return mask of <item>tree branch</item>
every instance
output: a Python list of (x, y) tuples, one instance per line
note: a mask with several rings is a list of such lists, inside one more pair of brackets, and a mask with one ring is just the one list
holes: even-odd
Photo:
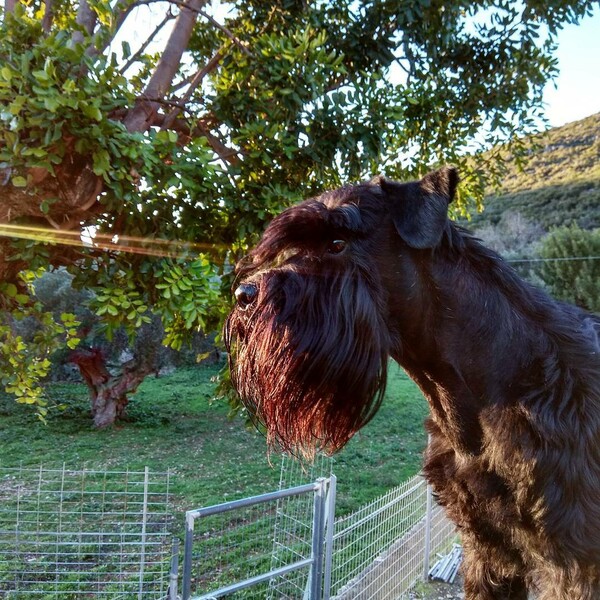
[(144, 42), (140, 47), (127, 61), (119, 71), (121, 74), (125, 73), (130, 66), (134, 63), (145, 50), (155, 37), (168, 22), (169, 21), (174, 18), (174, 16), (169, 9), (166, 15), (162, 21), (157, 25), (152, 33), (148, 36)]
[(228, 29), (224, 26), (219, 23), (212, 17), (202, 10), (198, 10), (199, 14), (206, 19), (213, 25), (223, 32), (234, 44), (244, 52), (247, 56), (252, 57), (253, 55), (247, 47)]
[(95, 34), (93, 42), (92, 42), (85, 53), (89, 56), (95, 56), (104, 52), (104, 51), (115, 37), (121, 27), (136, 4), (134, 0), (117, 0), (112, 9), (112, 25), (110, 31), (110, 35), (105, 35), (103, 40), (99, 40), (105, 32), (101, 29)]
[[(190, 0), (179, 14), (160, 60), (142, 95), (147, 98), (164, 98), (180, 66), (182, 56), (189, 42), (197, 17), (198, 12), (208, 0)], [(129, 131), (146, 131), (159, 108), (160, 104), (141, 98), (136, 104), (123, 122)]]
[(167, 0), (172, 4), (182, 7), (185, 7), (191, 10), (195, 10), (197, 14), (208, 20), (211, 24), (220, 30), (237, 46), (246, 54), (249, 56), (253, 56), (249, 49), (227, 28), (212, 17), (200, 8), (196, 9), (191, 8), (189, 4), (183, 0)]
[[(181, 134), (180, 144), (184, 145), (194, 138), (200, 135), (206, 138), (211, 147), (221, 160), (234, 166), (240, 164), (240, 151), (229, 147), (210, 131), (209, 120), (206, 118), (198, 119), (196, 123), (192, 125), (187, 120), (179, 118), (173, 118), (168, 128), (180, 134)], [(153, 120), (153, 125), (166, 129), (165, 125), (168, 115), (156, 114)], [(163, 104), (168, 104), (172, 105), (174, 103), (163, 102)]]
[(113, 37), (117, 33), (136, 4), (135, 1), (129, 0), (117, 0), (113, 8), (113, 20), (114, 24), (113, 31)]
[(97, 19), (96, 14), (92, 9), (87, 0), (81, 0), (79, 6), (76, 18), (76, 23), (82, 30), (79, 29), (74, 31), (72, 38), (72, 43), (75, 44), (84, 42), (85, 35), (90, 36), (92, 35)]
[(42, 21), (42, 28), (45, 33), (49, 33), (52, 25), (54, 15), (53, 10), (53, 4), (54, 0), (44, 0), (45, 8), (44, 15)]
[(18, 0), (5, 0), (5, 2), (4, 15), (13, 13)]
[(173, 93), (188, 85), (193, 81), (197, 74), (198, 73), (193, 73), (184, 78), (180, 81), (177, 83), (172, 85), (171, 90)]
[(174, 93), (182, 88), (192, 84), (192, 82), (195, 82), (197, 77), (201, 74), (200, 81), (207, 74), (213, 71), (218, 65), (218, 61), (214, 62), (218, 54), (224, 55), (224, 49), (222, 46), (217, 52), (204, 67), (195, 73), (189, 75), (171, 87), (171, 92)]
[(177, 116), (181, 113), (182, 107), (186, 106), (192, 95), (197, 88), (201, 83), (204, 77), (215, 69), (223, 57), (221, 50), (219, 50), (202, 69), (198, 71), (190, 83), (187, 91), (179, 103), (182, 106), (174, 108), (167, 116), (163, 124), (163, 128), (168, 129)]
[(411, 81), (413, 77), (416, 73), (416, 66), (417, 60), (410, 46), (410, 40), (405, 36), (402, 43), (404, 50), (404, 60), (408, 62), (409, 67), (404, 69), (407, 73), (407, 86), (410, 85)]
[(240, 161), (239, 155), (237, 150), (228, 147), (223, 143), (211, 132), (206, 124), (201, 120), (199, 120), (191, 131), (191, 135), (195, 138), (195, 132), (200, 131), (206, 138), (211, 147), (219, 157), (222, 160), (234, 166), (238, 165)]

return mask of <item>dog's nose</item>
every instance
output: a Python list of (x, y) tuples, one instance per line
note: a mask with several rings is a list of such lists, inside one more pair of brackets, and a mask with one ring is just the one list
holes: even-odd
[(257, 297), (258, 293), (258, 287), (254, 284), (240, 284), (236, 289), (234, 293), (235, 298), (240, 308), (244, 309), (251, 305)]

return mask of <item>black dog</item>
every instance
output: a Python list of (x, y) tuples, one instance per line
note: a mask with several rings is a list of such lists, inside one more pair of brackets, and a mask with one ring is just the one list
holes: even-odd
[(458, 180), (456, 170), (446, 167), (417, 182), (401, 184), (382, 179), (333, 191), (284, 211), (269, 224), (260, 243), (238, 267), (237, 303), (227, 321), (225, 330), (233, 382), (246, 405), (266, 427), (269, 441), (287, 450), (310, 454), (315, 447), (331, 452), (343, 446), (377, 411), (385, 386), (388, 355), (400, 363), (427, 396), (431, 411), (427, 426), (432, 438), (425, 459), (425, 472), (439, 499), (461, 531), (465, 553), (464, 572), (466, 599), (526, 599), (530, 589), (538, 600), (599, 600), (600, 592), (600, 319), (554, 300), (521, 280), (499, 257), (446, 217)]

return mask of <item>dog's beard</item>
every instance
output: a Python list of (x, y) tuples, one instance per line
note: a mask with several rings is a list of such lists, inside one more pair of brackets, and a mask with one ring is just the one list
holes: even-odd
[(269, 444), (291, 453), (312, 459), (316, 451), (335, 452), (372, 418), (380, 404), (385, 387), (389, 340), (380, 333), (386, 331), (377, 304), (377, 288), (372, 281), (367, 282), (359, 269), (350, 272), (306, 275), (290, 270), (277, 270), (265, 273), (259, 281), (259, 294), (256, 302), (245, 310), (234, 309), (227, 320), (225, 337), (229, 352), (232, 381), (245, 405), (256, 420), (265, 426)]

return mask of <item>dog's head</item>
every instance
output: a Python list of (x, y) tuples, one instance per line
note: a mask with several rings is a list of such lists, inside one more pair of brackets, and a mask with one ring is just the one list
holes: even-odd
[(232, 381), (246, 407), (266, 427), (268, 440), (287, 451), (310, 455), (317, 449), (333, 452), (342, 447), (378, 410), (385, 388), (387, 363), (394, 335), (388, 326), (388, 280), (394, 268), (391, 247), (397, 247), (397, 240), (414, 251), (432, 248), (438, 244), (447, 225), (447, 209), (458, 180), (456, 170), (447, 168), (428, 175), (421, 181), (402, 184), (379, 178), (369, 183), (344, 187), (285, 210), (269, 224), (260, 242), (236, 268), (235, 305), (226, 322), (225, 339), (229, 353)]

